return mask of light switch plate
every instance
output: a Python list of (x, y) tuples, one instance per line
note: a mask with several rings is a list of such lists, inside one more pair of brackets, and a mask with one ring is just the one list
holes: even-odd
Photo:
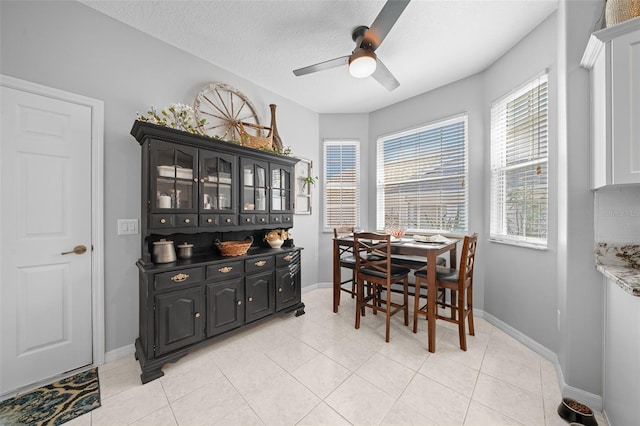
[(118, 219), (118, 235), (127, 235), (138, 234), (139, 230), (138, 223), (138, 219)]

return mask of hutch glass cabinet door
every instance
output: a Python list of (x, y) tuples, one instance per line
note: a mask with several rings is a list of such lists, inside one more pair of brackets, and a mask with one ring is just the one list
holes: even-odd
[(199, 210), (202, 212), (208, 212), (231, 213), (235, 211), (237, 203), (234, 189), (236, 172), (237, 168), (236, 158), (230, 155), (220, 154), (212, 152), (200, 151), (200, 203)]
[(250, 160), (242, 157), (241, 162), (242, 169), (241, 174), (242, 187), (241, 194), (241, 208), (243, 213), (249, 213), (254, 211), (257, 213), (263, 213), (269, 211), (268, 200), (268, 164), (264, 162)]
[(197, 177), (193, 174), (197, 163), (197, 150), (189, 147), (178, 147), (172, 144), (154, 141), (150, 146), (151, 162), (151, 196), (150, 202), (152, 211), (165, 211), (169, 210), (190, 211), (195, 210), (196, 188)]
[(291, 171), (291, 169), (276, 165), (271, 165), (271, 212), (284, 212), (292, 210)]

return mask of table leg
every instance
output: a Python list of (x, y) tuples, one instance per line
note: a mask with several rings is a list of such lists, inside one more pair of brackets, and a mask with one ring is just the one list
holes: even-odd
[(339, 256), (339, 245), (337, 241), (338, 240), (334, 240), (333, 249), (333, 312), (336, 313), (338, 312), (339, 299), (340, 295), (340, 290), (341, 274)]

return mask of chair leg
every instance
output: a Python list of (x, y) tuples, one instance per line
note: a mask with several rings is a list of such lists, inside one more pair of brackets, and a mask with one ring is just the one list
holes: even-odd
[(355, 328), (358, 329), (360, 328), (360, 326), (361, 306), (363, 310), (364, 308), (361, 304), (363, 296), (362, 294), (363, 290), (362, 286), (363, 287), (362, 283), (358, 282), (356, 282), (356, 307), (355, 311), (356, 315), (355, 324)]
[(408, 279), (406, 276), (403, 283), (404, 289), (404, 318), (405, 326), (409, 326), (409, 322), (408, 301)]
[[(451, 319), (455, 320), (456, 318), (456, 314), (458, 306), (457, 299), (458, 301), (458, 292), (454, 290), (450, 290), (451, 311), (450, 314)], [(458, 317), (458, 320), (460, 320), (460, 317)]]
[(467, 289), (467, 304), (468, 316), (469, 334), (473, 336), (475, 335), (474, 324), (472, 302), (472, 289), (470, 285)]
[(391, 307), (390, 286), (387, 286), (386, 289), (387, 294), (386, 301), (386, 338), (385, 336), (386, 342), (389, 342), (390, 338), (390, 327), (391, 311)]
[(338, 307), (340, 304), (340, 299), (342, 291), (342, 277), (341, 272), (342, 274), (342, 270), (341, 268), (339, 279), (337, 285), (337, 290), (334, 283), (334, 292), (336, 293), (335, 298), (336, 296), (336, 303)]
[(458, 326), (460, 345), (461, 349), (465, 351), (467, 350), (466, 340), (465, 323), (465, 317), (464, 292), (458, 292), (457, 303), (457, 310)]
[(351, 296), (352, 300), (355, 296), (356, 286), (356, 278), (355, 269), (353, 269), (352, 272), (352, 287), (351, 292), (352, 292)]
[(371, 287), (372, 303), (373, 307), (372, 310), (374, 315), (377, 315), (378, 311), (378, 307), (380, 307), (380, 297), (381, 293), (377, 284), (373, 283), (371, 283)]
[(413, 314), (413, 333), (417, 333), (418, 318), (418, 314), (420, 302), (421, 285), (421, 281), (419, 277), (417, 277), (415, 283), (414, 309)]

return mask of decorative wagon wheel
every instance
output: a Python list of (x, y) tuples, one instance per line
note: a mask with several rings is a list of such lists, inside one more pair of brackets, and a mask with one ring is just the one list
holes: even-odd
[(214, 83), (206, 86), (196, 96), (194, 107), (196, 118), (199, 122), (203, 119), (207, 120), (202, 130), (208, 135), (220, 139), (241, 143), (241, 129), (254, 136), (262, 136), (263, 129), (270, 129), (261, 125), (255, 108), (248, 98), (241, 92), (226, 84), (220, 83)]

